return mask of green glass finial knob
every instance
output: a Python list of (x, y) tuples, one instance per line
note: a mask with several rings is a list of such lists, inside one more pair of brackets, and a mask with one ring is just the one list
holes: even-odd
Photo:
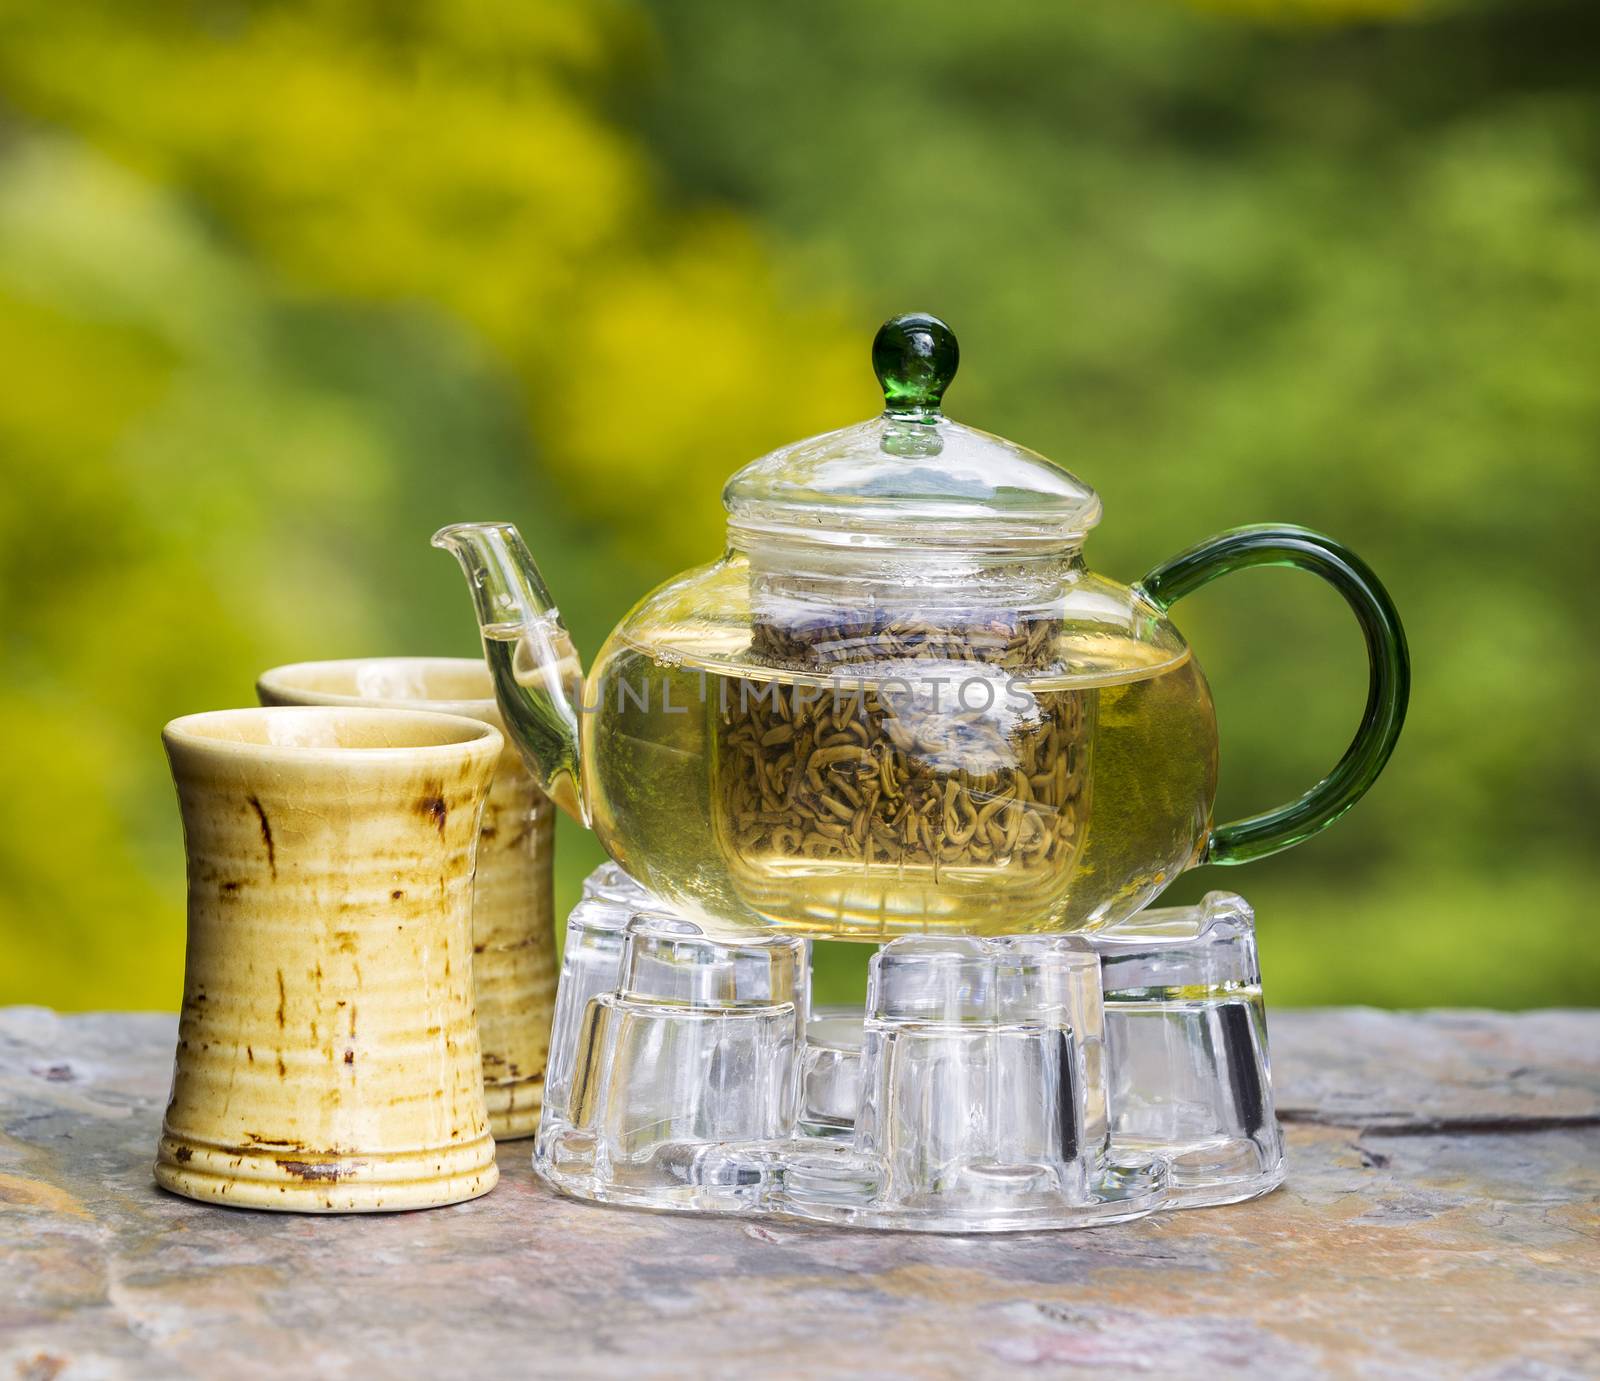
[(944, 321), (928, 313), (910, 313), (891, 318), (880, 327), (872, 346), (873, 367), (884, 393), (886, 409), (891, 414), (924, 418), (937, 416), (944, 392), (955, 375), (959, 361), (959, 347), (954, 333)]

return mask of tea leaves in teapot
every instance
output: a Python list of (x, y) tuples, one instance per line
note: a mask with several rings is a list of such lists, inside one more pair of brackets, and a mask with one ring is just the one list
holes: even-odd
[(967, 875), (1001, 869), (1069, 879), (1082, 839), (1094, 710), (1092, 691), (1029, 689), (1029, 673), (1043, 670), (1059, 626), (1049, 620), (991, 616), (953, 624), (873, 612), (804, 622), (758, 622), (751, 654), (778, 672), (772, 681), (743, 680), (724, 688), (719, 709), (722, 824), (735, 859), (750, 869), (788, 871), (784, 864), (838, 866), (924, 876), (935, 885), (953, 869)]

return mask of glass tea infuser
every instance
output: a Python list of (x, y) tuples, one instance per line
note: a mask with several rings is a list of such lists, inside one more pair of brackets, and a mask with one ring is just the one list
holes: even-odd
[[(512, 525), (473, 523), (445, 527), (433, 541), (456, 554), (469, 578), (503, 716), (548, 794), (598, 835), (608, 854), (655, 896), (715, 934), (771, 928), (797, 935), (883, 942), (902, 934), (1004, 935), (1097, 930), (1133, 915), (1194, 863), (1243, 864), (1303, 841), (1336, 820), (1372, 785), (1399, 735), (1409, 685), (1406, 646), (1394, 605), (1367, 565), (1337, 541), (1295, 526), (1248, 526), (1206, 540), (1127, 586), (1088, 569), (1082, 551), (1102, 504), (1085, 482), (1028, 449), (946, 418), (939, 408), (958, 361), (956, 338), (938, 318), (915, 314), (886, 322), (872, 348), (886, 408), (877, 418), (781, 448), (738, 471), (726, 485), (727, 551), (648, 594), (607, 639), (586, 678), (538, 568)], [(1288, 565), (1320, 574), (1348, 600), (1364, 631), (1372, 673), (1365, 715), (1343, 760), (1297, 802), (1241, 821), (1213, 826), (1218, 730), (1205, 675), (1168, 613), (1176, 601), (1225, 573), (1259, 565)]]
[[(595, 873), (569, 920), (534, 1167), (552, 1184), (582, 1199), (687, 1211), (758, 1214), (870, 1228), (985, 1232), (1086, 1226), (1264, 1194), (1283, 1179), (1251, 908), (1239, 896), (1215, 892), (1194, 908), (1147, 909), (1177, 874), (1198, 863), (1242, 864), (1299, 843), (1334, 822), (1370, 787), (1391, 754), (1406, 711), (1410, 663), (1395, 606), (1367, 565), (1337, 541), (1297, 526), (1246, 526), (1203, 541), (1126, 586), (1088, 569), (1082, 548), (1102, 509), (1092, 488), (1042, 456), (941, 414), (959, 351), (943, 321), (911, 314), (883, 325), (871, 352), (886, 401), (882, 416), (772, 451), (728, 480), (726, 552), (647, 595), (608, 638), (586, 677), (532, 556), (511, 524), (466, 522), (435, 534), (467, 573), (503, 718), (545, 791), (597, 835), (614, 862)], [(1308, 569), (1336, 586), (1360, 621), (1371, 667), (1366, 712), (1343, 759), (1298, 801), (1244, 820), (1214, 826), (1218, 728), (1205, 676), (1168, 610), (1222, 573), (1264, 564)], [(865, 1011), (814, 1010), (809, 990), (811, 938), (875, 942)]]

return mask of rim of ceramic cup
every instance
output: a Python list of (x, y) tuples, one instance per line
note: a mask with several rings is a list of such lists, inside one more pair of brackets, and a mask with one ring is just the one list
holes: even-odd
[[(337, 707), (372, 707), (402, 710), (428, 709), (435, 712), (500, 717), (489, 670), (482, 658), (432, 656), (378, 656), (298, 662), (275, 667), (261, 673), (256, 682), (258, 697), (281, 703)], [(381, 675), (426, 677), (431, 672), (481, 681), (484, 695), (401, 695), (325, 689), (316, 682), (340, 682), (347, 675), (354, 686), (363, 670)]]
[[(503, 736), (497, 728), (478, 719), (423, 710), (356, 706), (295, 706), (237, 708), (199, 712), (174, 719), (163, 728), (163, 738), (169, 745), (255, 760), (277, 760), (287, 764), (337, 757), (342, 763), (390, 764), (394, 761), (498, 754), (503, 749)], [(260, 733), (261, 737), (242, 736), (240, 731)], [(380, 741), (339, 741), (346, 738)], [(385, 736), (403, 741), (383, 742)]]

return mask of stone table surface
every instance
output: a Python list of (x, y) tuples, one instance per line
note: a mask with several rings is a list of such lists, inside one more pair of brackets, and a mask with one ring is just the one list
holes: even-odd
[(1600, 1012), (1405, 1014), (1360, 1009), (1274, 1013), (1274, 1071), (1290, 1152), (1288, 1185), (1263, 1200), (1078, 1232), (981, 1238), (892, 1235), (604, 1209), (560, 1199), (533, 1178), (527, 1141), (500, 1147), (501, 1186), (476, 1203), (411, 1214), (316, 1219), (203, 1206), (158, 1191), (150, 1172), (175, 1042), (175, 1018), (156, 1015), (66, 1015), (19, 1007), (0, 1011), (0, 1377), (518, 1375), (637, 1378), (747, 1376), (958, 1378), (1027, 1374), (1461, 1376), (1531, 1378), (1600, 1374)]

